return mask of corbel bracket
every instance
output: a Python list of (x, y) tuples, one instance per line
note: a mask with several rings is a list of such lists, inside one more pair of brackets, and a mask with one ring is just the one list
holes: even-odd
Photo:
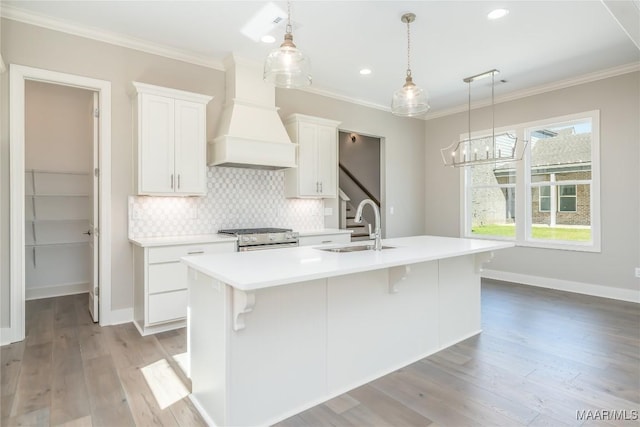
[(480, 274), (483, 270), (483, 264), (491, 261), (494, 257), (494, 252), (492, 251), (487, 251), (489, 252), (484, 252), (476, 254), (475, 255), (475, 272)]
[(233, 288), (233, 330), (238, 331), (245, 328), (244, 315), (252, 311), (255, 304), (255, 293), (243, 291)]
[(401, 281), (406, 279), (410, 273), (411, 269), (410, 265), (404, 265), (402, 266), (390, 267), (389, 270), (388, 287), (389, 285), (389, 293), (397, 293), (398, 291), (397, 286)]

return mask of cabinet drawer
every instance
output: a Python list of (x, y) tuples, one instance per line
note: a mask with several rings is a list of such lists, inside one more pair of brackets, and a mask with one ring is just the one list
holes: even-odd
[(177, 262), (155, 264), (150, 264), (148, 268), (148, 289), (150, 294), (185, 289), (187, 288), (187, 267), (179, 261)]
[(187, 317), (187, 306), (188, 292), (186, 289), (178, 291), (152, 295), (149, 295), (148, 302), (148, 322), (149, 324), (176, 320)]
[(325, 235), (305, 236), (299, 236), (299, 245), (302, 246), (316, 245), (327, 244), (334, 244), (351, 243), (351, 235), (348, 233), (342, 233), (340, 234), (329, 234)]
[(197, 244), (189, 245), (178, 245), (159, 247), (153, 247), (148, 249), (148, 257), (149, 263), (157, 263), (177, 261), (182, 257), (195, 254), (208, 253), (233, 252), (236, 250), (236, 241), (228, 241), (230, 242)]

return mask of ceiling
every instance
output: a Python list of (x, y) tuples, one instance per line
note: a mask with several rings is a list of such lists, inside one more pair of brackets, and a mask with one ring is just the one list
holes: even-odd
[[(640, 22), (640, 8), (638, 0), (618, 2), (592, 0), (580, 1), (299, 1), (292, 2), (293, 40), (312, 60), (313, 84), (309, 90), (388, 110), (393, 91), (403, 86), (406, 69), (407, 53), (406, 26), (399, 20), (402, 14), (409, 11), (418, 15), (411, 27), (411, 67), (415, 83), (428, 91), (433, 115), (466, 107), (468, 87), (461, 79), (496, 68), (500, 71), (495, 89), (497, 99), (555, 83), (638, 63), (640, 59), (639, 39), (635, 22)], [(269, 31), (276, 37), (276, 44), (269, 45), (251, 40), (240, 31), (269, 2), (263, 1), (20, 1), (2, 0), (2, 16), (153, 51), (221, 69), (223, 58), (231, 53), (261, 62), (281, 41), (284, 31), (284, 20)], [(490, 94), (490, 79), (475, 82), (471, 87), (473, 100), (486, 99)], [(499, 6), (511, 12), (501, 20), (489, 21), (486, 14)], [(286, 12), (286, 1), (274, 1), (275, 6)], [(372, 69), (371, 75), (361, 76), (358, 71), (364, 67)], [(269, 27), (271, 18), (256, 19)]]

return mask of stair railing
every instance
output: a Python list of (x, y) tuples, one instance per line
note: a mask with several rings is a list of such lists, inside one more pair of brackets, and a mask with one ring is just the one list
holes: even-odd
[(380, 206), (380, 203), (378, 199), (359, 181), (342, 163), (339, 163), (339, 168), (358, 186), (376, 205)]

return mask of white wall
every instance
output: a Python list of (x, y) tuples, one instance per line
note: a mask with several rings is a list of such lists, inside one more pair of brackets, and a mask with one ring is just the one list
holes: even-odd
[[(640, 179), (638, 160), (640, 153), (640, 73), (634, 72), (496, 105), (496, 127), (504, 126), (592, 110), (600, 110), (601, 208), (602, 253), (592, 253), (520, 247), (499, 252), (488, 268), (504, 272), (547, 278), (549, 283), (556, 281), (579, 282), (585, 290), (592, 285), (627, 290), (632, 294), (639, 289), (640, 281), (634, 277), (634, 268), (640, 266), (640, 199), (638, 190)], [(445, 168), (442, 164), (439, 149), (448, 145), (466, 131), (467, 112), (458, 114), (427, 121), (425, 166), (426, 172), (426, 205), (425, 226), (428, 234), (460, 236), (460, 169)], [(472, 113), (473, 122), (491, 128), (490, 107)]]

